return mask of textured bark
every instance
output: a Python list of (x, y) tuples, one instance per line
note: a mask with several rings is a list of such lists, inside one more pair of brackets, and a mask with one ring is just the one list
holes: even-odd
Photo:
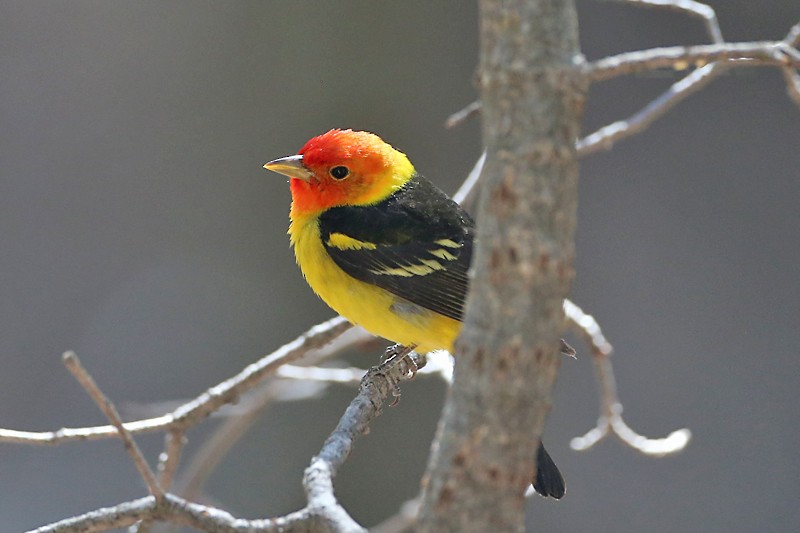
[(455, 374), (427, 474), (420, 520), (420, 531), (519, 531), (523, 529), (524, 493), (535, 473), (535, 452), (550, 403), (550, 394), (558, 366), (559, 337), (563, 327), (562, 301), (567, 295), (573, 275), (578, 170), (575, 148), (586, 85), (580, 73), (576, 14), (572, 0), (481, 0), (481, 52), (479, 78), (483, 108), (483, 134), (487, 155), (478, 219), (478, 243), (473, 265), (474, 275), (462, 334), (457, 343)]

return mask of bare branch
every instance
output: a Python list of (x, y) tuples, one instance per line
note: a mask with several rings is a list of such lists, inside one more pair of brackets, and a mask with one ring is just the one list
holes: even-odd
[[(577, 143), (578, 154), (584, 156), (602, 150), (610, 150), (617, 141), (638, 134), (691, 94), (703, 88), (725, 70), (720, 64), (713, 63), (695, 70), (677, 82), (673, 83), (670, 88), (629, 118), (615, 122), (603, 127), (581, 139)], [(700, 18), (704, 22), (710, 41), (721, 45), (724, 41), (715, 11), (708, 5), (690, 0), (611, 0), (646, 7), (650, 7), (682, 12), (688, 15)]]
[(637, 72), (643, 69), (669, 67), (681, 69), (693, 64), (702, 66), (671, 86), (668, 90), (628, 119), (614, 122), (579, 140), (577, 144), (579, 155), (584, 156), (604, 149), (609, 150), (617, 141), (639, 133), (688, 96), (704, 87), (729, 67), (769, 65), (781, 66), (787, 86), (788, 94), (800, 106), (800, 75), (796, 72), (800, 56), (797, 46), (800, 41), (800, 22), (792, 27), (784, 40), (779, 42), (745, 43), (725, 43), (714, 10), (709, 6), (698, 2), (683, 0), (615, 0), (631, 4), (680, 11), (702, 19), (713, 44), (693, 47), (670, 47), (622, 54), (590, 63), (587, 68), (594, 82), (618, 75)]
[(735, 61), (736, 66), (761, 66), (800, 67), (800, 52), (784, 42), (764, 41), (760, 42), (726, 43), (705, 45), (665, 47), (624, 53), (591, 62), (585, 68), (591, 82), (604, 81), (620, 75), (625, 75), (662, 68), (670, 68), (682, 70), (691, 66), (703, 66), (712, 62)]
[[(327, 343), (352, 327), (348, 321), (341, 317), (336, 317), (312, 328), (298, 338), (252, 364), (236, 375), (207, 390), (196, 398), (180, 406), (170, 413), (158, 417), (125, 423), (124, 427), (133, 434), (163, 430), (184, 429), (205, 418), (224, 404), (233, 402), (242, 394), (276, 371), (281, 365), (301, 359), (311, 350)], [(89, 440), (117, 437), (117, 429), (112, 425), (80, 428), (64, 428), (50, 432), (35, 432), (19, 431), (0, 428), (0, 442), (11, 442), (29, 444), (52, 445), (68, 441)]]
[[(677, 82), (641, 110), (630, 117), (605, 126), (577, 141), (578, 154), (582, 157), (598, 151), (611, 149), (617, 141), (638, 134), (687, 97), (703, 88), (729, 67), (754, 66), (781, 66), (786, 81), (788, 93), (795, 103), (800, 105), (800, 75), (797, 71), (800, 61), (800, 52), (796, 49), (800, 39), (800, 23), (793, 26), (784, 41), (774, 42), (724, 43), (715, 11), (709, 6), (698, 2), (681, 0), (612, 0), (631, 4), (683, 12), (703, 20), (710, 38), (714, 44), (689, 47), (668, 47), (621, 54), (601, 59), (586, 65), (587, 75), (591, 81), (603, 81), (616, 76), (660, 68), (671, 68), (682, 70), (692, 65), (700, 67)], [(480, 102), (475, 102), (448, 118), (447, 125), (463, 120), (480, 110)]]
[[(187, 440), (183, 432), (178, 430), (166, 432), (164, 444), (164, 450), (160, 453), (157, 468), (159, 485), (166, 491), (170, 490), (179, 464), (182, 452)], [(139, 522), (128, 529), (129, 533), (150, 533), (154, 521), (150, 519)]]
[(613, 349), (611, 344), (607, 341), (594, 317), (585, 313), (582, 309), (569, 300), (564, 300), (565, 315), (575, 330), (591, 348), (600, 390), (600, 414), (597, 426), (583, 436), (572, 439), (571, 446), (574, 450), (585, 451), (610, 434), (617, 436), (622, 442), (646, 455), (659, 456), (676, 453), (684, 449), (691, 437), (691, 432), (685, 428), (672, 432), (668, 437), (659, 439), (648, 438), (638, 434), (627, 425), (622, 417), (622, 405), (618, 398), (615, 379), (610, 357)]
[(263, 411), (275, 398), (277, 392), (274, 387), (266, 386), (256, 390), (252, 396), (248, 398), (247, 408), (228, 418), (216, 428), (212, 435), (205, 440), (202, 447), (193, 457), (187, 468), (177, 491), (190, 500), (197, 499), (211, 474), (215, 471), (222, 460), (248, 430)]
[(475, 164), (465, 180), (453, 196), (453, 200), (462, 205), (468, 211), (472, 211), (476, 202), (478, 189), (477, 187), (486, 159), (486, 152), (484, 151)]
[(360, 531), (364, 529), (353, 520), (335, 498), (333, 486), (333, 480), (339, 469), (351, 452), (356, 439), (366, 432), (370, 422), (381, 413), (381, 409), (388, 396), (395, 393), (398, 383), (416, 372), (416, 368), (424, 365), (424, 356), (412, 354), (407, 358), (401, 358), (397, 361), (388, 362), (369, 371), (362, 381), (358, 394), (350, 404), (332, 433), (326, 440), (319, 454), (313, 458), (305, 472), (303, 481), (308, 503), (307, 508), (308, 512), (336, 526), (336, 531)]
[[(278, 382), (272, 381), (257, 388), (237, 405), (236, 414), (218, 426), (191, 460), (181, 481), (178, 492), (188, 499), (196, 499), (200, 494), (207, 480), (230, 450), (248, 430), (264, 409), (274, 401), (285, 400), (291, 395), (291, 399), (298, 399), (298, 392), (303, 392), (303, 397), (319, 394), (324, 385), (313, 386), (311, 390), (299, 391), (296, 385), (289, 390)], [(341, 334), (328, 344), (311, 350), (297, 362), (304, 364), (315, 364), (331, 358), (348, 349), (374, 342), (376, 338), (361, 328), (351, 328)], [(324, 369), (286, 364), (276, 369), (276, 375), (283, 378), (293, 378), (320, 383), (336, 382), (335, 378), (344, 379), (341, 369)], [(346, 377), (353, 380), (354, 384), (358, 384), (367, 370), (359, 370), (357, 377), (352, 370)], [(338, 375), (332, 376), (326, 371), (337, 371)]]
[(320, 382), (327, 383), (350, 384), (359, 384), (367, 370), (354, 367), (344, 368), (304, 367), (293, 365), (285, 365), (278, 370), (277, 375), (282, 378), (297, 380)]
[(125, 428), (117, 410), (111, 401), (105, 396), (89, 373), (85, 370), (75, 352), (65, 352), (63, 356), (63, 363), (81, 385), (107, 418), (117, 430), (127, 452), (131, 456), (138, 471), (147, 486), (149, 491), (157, 500), (163, 498), (164, 493), (155, 475), (129, 431)]
[(152, 519), (195, 528), (200, 530), (221, 533), (237, 533), (244, 531), (255, 533), (268, 533), (288, 530), (285, 526), (305, 522), (309, 522), (312, 518), (302, 513), (294, 513), (279, 519), (246, 520), (236, 518), (224, 511), (193, 503), (171, 494), (165, 494), (163, 499), (159, 500), (151, 496), (96, 510), (35, 529), (28, 533), (94, 533), (132, 525), (140, 521)]
[(133, 525), (142, 521), (162, 521), (215, 532), (330, 531), (364, 531), (337, 502), (333, 490), (333, 479), (351, 451), (357, 438), (364, 434), (371, 420), (378, 416), (384, 403), (394, 392), (398, 383), (408, 378), (410, 369), (415, 366), (423, 366), (424, 357), (413, 354), (413, 362), (403, 359), (390, 366), (382, 365), (371, 371), (364, 377), (358, 394), (348, 407), (335, 429), (305, 472), (304, 481), (308, 504), (304, 509), (281, 517), (270, 519), (248, 520), (236, 518), (225, 511), (189, 502), (171, 494), (165, 494), (160, 500), (153, 496), (94, 511), (36, 529), (33, 533), (49, 533), (96, 532)]
[(321, 478), (335, 476), (338, 470), (348, 456), (356, 439), (364, 433), (372, 419), (379, 415), (383, 404), (387, 397), (395, 392), (398, 383), (408, 378), (410, 371), (416, 373), (416, 368), (424, 366), (424, 356), (412, 353), (409, 360), (404, 358), (371, 369), (362, 380), (358, 395), (349, 405), (332, 434), (326, 440), (319, 454), (315, 457), (307, 470), (304, 482), (309, 498), (309, 506), (325, 502), (328, 481)]
[(445, 128), (451, 129), (457, 127), (470, 118), (478, 114), (481, 109), (481, 105), (480, 101), (474, 101), (458, 111), (450, 115), (445, 122)]
[[(633, 136), (643, 131), (653, 123), (690, 95), (705, 87), (732, 64), (725, 65), (713, 63), (697, 69), (678, 81), (672, 84), (670, 88), (649, 103), (642, 109), (626, 119), (617, 121), (602, 127), (596, 131), (580, 139), (576, 143), (577, 151), (580, 158), (602, 150), (610, 150), (617, 141)], [(476, 185), (486, 157), (484, 152), (468, 178), (464, 183), (459, 191), (464, 199), (461, 203), (466, 206), (474, 202)], [(784, 74), (788, 77), (793, 70), (784, 68)], [(796, 82), (800, 95), (800, 76)]]
[(644, 130), (683, 100), (695, 92), (699, 91), (725, 70), (721, 64), (713, 63), (695, 70), (690, 74), (673, 84), (670, 88), (629, 118), (612, 123), (603, 127), (581, 139), (577, 143), (578, 154), (583, 157), (601, 150), (610, 150), (616, 142), (639, 133)]
[[(133, 525), (140, 521), (150, 519), (156, 512), (157, 500), (152, 496), (122, 503), (112, 507), (102, 508), (56, 522), (33, 530), (28, 533), (62, 533), (85, 532), (99, 532)], [(172, 495), (166, 494), (165, 501), (170, 499)]]
[(159, 482), (164, 489), (169, 490), (173, 483), (183, 450), (187, 440), (183, 432), (179, 430), (174, 430), (166, 433), (165, 438), (164, 450), (159, 457), (159, 463), (157, 469), (159, 476)]
[(722, 36), (717, 18), (714, 9), (703, 3), (691, 0), (605, 0), (630, 4), (648, 8), (659, 8), (672, 11), (676, 11), (699, 18), (704, 22), (712, 42), (717, 43), (723, 42)]
[(784, 78), (787, 85), (787, 92), (796, 105), (800, 106), (800, 73), (798, 73), (797, 69), (785, 68), (783, 70)]
[(797, 47), (800, 43), (800, 22), (798, 22), (790, 29), (784, 41), (788, 45), (793, 47)]

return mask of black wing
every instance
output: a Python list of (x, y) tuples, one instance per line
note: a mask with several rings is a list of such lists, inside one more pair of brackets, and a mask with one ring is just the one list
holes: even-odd
[(457, 320), (461, 320), (468, 286), (468, 272), (474, 235), (474, 223), (467, 213), (444, 193), (424, 178), (415, 175), (404, 187), (382, 202), (369, 206), (349, 206), (330, 209), (320, 216), (320, 232), (325, 248), (337, 265), (354, 278), (380, 287), (415, 304)]

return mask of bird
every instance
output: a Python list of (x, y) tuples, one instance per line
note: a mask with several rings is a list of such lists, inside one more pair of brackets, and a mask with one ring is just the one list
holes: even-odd
[[(333, 129), (307, 141), (297, 154), (275, 159), (265, 164), (264, 169), (288, 176), (292, 199), (288, 232), (297, 263), (310, 287), (334, 311), (373, 334), (423, 353), (439, 350), (453, 351), (453, 345), (462, 325), (469, 282), (468, 271), (475, 239), (475, 223), (466, 211), (431, 182), (417, 172), (406, 155), (370, 132), (345, 129)], [(536, 453), (537, 473), (532, 485), (539, 495), (559, 499), (565, 495), (565, 482), (557, 467), (541, 443)]]

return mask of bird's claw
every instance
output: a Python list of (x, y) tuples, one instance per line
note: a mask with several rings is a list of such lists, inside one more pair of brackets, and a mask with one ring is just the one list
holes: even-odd
[(393, 384), (392, 391), (393, 400), (392, 401), (389, 405), (389, 407), (393, 407), (397, 405), (399, 403), (401, 395), (401, 390), (398, 384), (399, 383), (394, 382)]
[(368, 376), (372, 376), (379, 374), (386, 376), (389, 380), (392, 387), (393, 400), (390, 405), (390, 408), (398, 404), (401, 394), (398, 380), (391, 377), (390, 371), (400, 365), (404, 365), (403, 377), (409, 375), (408, 379), (410, 380), (414, 378), (421, 367), (424, 366), (425, 359), (421, 357), (418, 360), (412, 355), (415, 345), (403, 346), (405, 345), (396, 344), (386, 349), (379, 364), (369, 369)]

